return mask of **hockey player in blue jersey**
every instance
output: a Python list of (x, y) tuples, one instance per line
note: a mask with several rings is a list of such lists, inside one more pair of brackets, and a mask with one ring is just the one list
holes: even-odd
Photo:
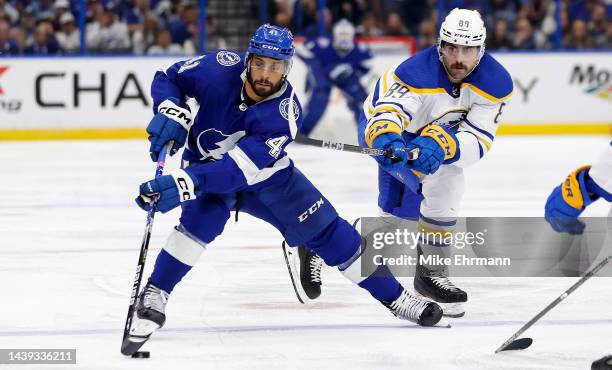
[[(393, 151), (393, 160), (388, 157), (375, 157), (379, 164), (379, 188), (378, 205), (382, 215), (418, 221), (418, 231), (445, 234), (453, 231), (459, 213), (464, 187), (463, 168), (478, 162), (491, 148), (504, 107), (508, 104), (513, 88), (511, 76), (495, 59), (484, 50), (486, 29), (478, 11), (454, 8), (441, 25), (438, 45), (424, 50), (384, 72), (365, 101), (359, 123), (358, 140), (362, 146)], [(463, 303), (467, 301), (467, 293), (449, 281), (447, 267), (424, 264), (418, 265), (413, 285), (417, 292), (443, 305), (445, 315), (457, 317), (464, 315)], [(451, 244), (420, 243), (417, 249), (420, 256), (437, 256), (447, 258), (450, 254)], [(418, 159), (408, 162), (406, 153), (416, 149), (420, 152)], [(316, 273), (308, 271), (303, 276), (304, 281)]]
[[(143, 183), (136, 201), (141, 208), (148, 210), (153, 199), (157, 200), (157, 211), (166, 212), (180, 205), (182, 210), (179, 222), (156, 259), (154, 270), (138, 298), (137, 313), (130, 335), (131, 339), (144, 341), (165, 322), (165, 306), (172, 290), (194, 265), (209, 243), (221, 234), (231, 211), (246, 212), (275, 226), (291, 246), (304, 245), (322, 257), (326, 264), (337, 267), (346, 276), (391, 310), (397, 317), (428, 326), (437, 324), (442, 315), (439, 305), (412, 296), (391, 274), (361, 277), (360, 261), (362, 248), (360, 235), (348, 222), (340, 218), (330, 203), (295, 166), (284, 150), (294, 138), (302, 119), (301, 107), (287, 78), (294, 52), (293, 38), (289, 30), (265, 24), (258, 29), (250, 42), (245, 56), (227, 51), (208, 53), (188, 61), (180, 62), (156, 73), (152, 86), (155, 115), (148, 127), (151, 157), (155, 162), (163, 145), (172, 142), (171, 154), (176, 152), (187, 142), (182, 159), (182, 169)], [(186, 97), (194, 97), (201, 107), (193, 120), (185, 104)]]
[(304, 109), (305, 114), (300, 133), (307, 136), (312, 132), (324, 113), (328, 104), (331, 90), (334, 85), (340, 89), (357, 123), (363, 102), (367, 96), (367, 92), (361, 84), (359, 79), (370, 71), (371, 54), (368, 48), (363, 44), (355, 41), (355, 30), (352, 24), (347, 19), (342, 19), (333, 26), (333, 38), (325, 37), (320, 37), (307, 40), (302, 48), (298, 48), (297, 54), (304, 62), (308, 68), (308, 73), (306, 81), (306, 92), (312, 93)]

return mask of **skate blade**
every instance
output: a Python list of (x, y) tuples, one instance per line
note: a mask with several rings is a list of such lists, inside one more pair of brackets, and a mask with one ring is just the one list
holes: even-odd
[(441, 307), (443, 311), (443, 317), (458, 318), (465, 316), (465, 310), (463, 304), (466, 302), (448, 303), (439, 302), (427, 296), (421, 294), (415, 291), (415, 295), (425, 300), (437, 303)]
[(130, 356), (137, 352), (148, 340), (151, 336), (144, 337), (140, 337), (132, 336), (128, 335), (128, 336), (124, 338), (122, 343), (121, 352), (123, 355)]
[(301, 284), (299, 274), (299, 265), (297, 261), (299, 261), (299, 257), (297, 254), (297, 248), (293, 248), (289, 247), (283, 241), (282, 248), (288, 270), (292, 285), (297, 298), (300, 303), (305, 304), (309, 301), (309, 299)]
[(434, 327), (447, 328), (451, 328), (451, 324), (443, 317), (442, 317), (439, 322), (434, 325)]
[(462, 303), (444, 303), (436, 302), (439, 304), (443, 311), (443, 316), (446, 317), (455, 318), (459, 318), (465, 316), (465, 310)]

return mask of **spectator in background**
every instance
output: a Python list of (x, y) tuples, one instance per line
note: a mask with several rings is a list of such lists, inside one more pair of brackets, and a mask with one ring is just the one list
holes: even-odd
[(514, 49), (528, 50), (532, 50), (536, 49), (536, 45), (534, 33), (533, 28), (531, 24), (527, 18), (523, 17), (517, 20), (516, 25), (516, 31), (514, 36), (513, 45)]
[(590, 15), (590, 20), (587, 25), (587, 28), (589, 36), (592, 40), (594, 47), (600, 48), (604, 47), (607, 40), (606, 27), (610, 23), (606, 18), (606, 9), (605, 5), (601, 3), (593, 4)]
[(9, 32), (9, 39), (13, 39), (17, 44), (18, 48), (18, 53), (21, 54), (25, 52), (26, 44), (26, 38), (25, 34), (22, 29), (18, 27), (13, 27)]
[(142, 25), (136, 29), (132, 34), (132, 49), (134, 54), (142, 55), (146, 53), (149, 47), (155, 43), (157, 36), (161, 29), (157, 16), (153, 13), (147, 12), (144, 16)]
[(384, 36), (383, 29), (379, 27), (378, 23), (374, 14), (369, 13), (364, 16), (362, 21), (360, 25), (356, 27), (356, 31), (357, 35), (365, 37), (379, 37)]
[(434, 21), (430, 19), (424, 19), (419, 26), (418, 34), (417, 43), (418, 50), (422, 50), (426, 48), (437, 44), (438, 34), (436, 25)]
[(364, 16), (364, 15), (368, 13), (368, 6), (369, 1), (363, 0), (328, 0), (327, 5), (329, 7), (332, 14), (332, 18), (335, 20), (346, 19), (354, 25), (356, 24), (360, 24)]
[(10, 37), (10, 26), (8, 22), (4, 19), (0, 19), (0, 56), (10, 55), (14, 55), (19, 54), (20, 50), (17, 41), (16, 41)]
[(151, 16), (153, 13), (150, 7), (150, 0), (133, 0), (133, 7), (127, 10), (125, 17), (125, 21), (127, 25), (128, 29), (131, 35), (137, 30), (141, 30), (144, 24), (146, 16)]
[(575, 19), (572, 23), (571, 30), (570, 34), (566, 35), (563, 41), (563, 47), (570, 49), (591, 49), (593, 45), (592, 41), (589, 37), (587, 30), (587, 26), (585, 21), (581, 19)]
[(486, 25), (487, 29), (492, 30), (499, 19), (505, 22), (506, 29), (509, 24), (515, 24), (518, 10), (521, 8), (521, 4), (520, 0), (488, 0), (488, 10), (485, 14)]
[(49, 55), (53, 55), (59, 53), (59, 47), (56, 40), (53, 36), (53, 29), (51, 23), (47, 21), (43, 21), (36, 28), (34, 35), (34, 39), (32, 44), (28, 46), (25, 50), (26, 54)]
[(331, 31), (332, 23), (333, 19), (331, 11), (329, 8), (323, 8), (324, 30), (324, 35), (320, 35), (319, 28), (319, 22), (320, 12), (316, 12), (316, 19), (315, 23), (306, 28), (304, 32), (304, 36), (308, 38), (316, 37), (321, 36), (327, 36), (331, 35)]
[(33, 43), (34, 34), (36, 27), (36, 21), (35, 16), (30, 7), (26, 8), (19, 21), (19, 28), (23, 31), (25, 40), (24, 48)]
[[(226, 49), (227, 45), (225, 39), (218, 32), (213, 22), (213, 18), (209, 16), (206, 19), (206, 50), (211, 50)], [(185, 42), (183, 46), (185, 54), (195, 54), (199, 53), (199, 27), (195, 24), (190, 30), (192, 36), (187, 40)]]
[(56, 34), (56, 38), (63, 53), (69, 54), (73, 54), (79, 51), (80, 47), (80, 31), (75, 25), (75, 20), (72, 14), (68, 12), (62, 14), (59, 20), (60, 26), (60, 30)]
[(130, 51), (130, 40), (127, 25), (123, 22), (117, 21), (112, 3), (108, 3), (96, 22), (88, 25), (86, 34), (87, 40), (87, 50), (104, 53), (124, 53)]
[(392, 11), (388, 13), (385, 26), (385, 36), (406, 36), (408, 33), (407, 29), (404, 25), (400, 16), (397, 12)]
[(506, 51), (511, 50), (513, 46), (508, 29), (508, 23), (503, 19), (498, 19), (494, 25), (492, 34), (487, 36), (486, 43), (486, 48), (490, 50)]
[(67, 0), (56, 0), (54, 4), (54, 14), (53, 18), (54, 28), (58, 30), (59, 29), (61, 28), (60, 19), (64, 14), (68, 14), (72, 15), (72, 13), (70, 7), (70, 2)]
[(6, 0), (0, 0), (0, 13), (6, 13), (9, 18), (9, 19), (10, 24), (15, 24), (17, 23), (19, 18), (19, 14), (17, 10)]
[[(432, 13), (432, 5), (427, 2), (429, 1), (417, 0), (405, 0), (400, 2), (398, 10), (404, 23), (407, 27), (410, 34), (415, 35), (419, 34), (423, 22), (431, 17)], [(423, 27), (429, 27), (429, 23)]]
[(197, 23), (199, 15), (199, 11), (193, 2), (189, 0), (183, 0), (176, 6), (178, 18), (171, 22), (168, 28), (172, 35), (172, 41), (178, 44), (182, 44), (193, 35), (189, 30), (189, 28), (197, 27)]
[(172, 43), (172, 37), (169, 31), (163, 31), (158, 33), (157, 40), (156, 44), (150, 47), (147, 54), (152, 55), (177, 55), (185, 53), (183, 49), (179, 44)]
[(31, 6), (37, 20), (37, 21), (44, 20), (48, 20), (52, 21), (55, 13), (54, 2), (53, 0), (37, 0), (39, 1), (32, 2), (30, 6)]

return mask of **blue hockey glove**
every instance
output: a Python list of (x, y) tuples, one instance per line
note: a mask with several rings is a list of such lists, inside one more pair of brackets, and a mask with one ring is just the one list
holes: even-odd
[(451, 163), (455, 161), (459, 158), (459, 147), (455, 135), (441, 126), (435, 125), (431, 125), (424, 128), (419, 136), (412, 140), (407, 146), (408, 150), (419, 148), (419, 157), (409, 163), (411, 168), (424, 174), (433, 174), (438, 170), (441, 164)]
[(353, 67), (348, 63), (343, 63), (335, 66), (329, 73), (329, 77), (331, 81), (340, 86), (344, 85), (347, 80), (354, 74)]
[(156, 211), (165, 213), (177, 207), (182, 202), (195, 199), (202, 193), (198, 188), (198, 184), (197, 179), (186, 170), (178, 170), (169, 175), (165, 175), (141, 184), (139, 191), (140, 195), (136, 198), (136, 202), (140, 208), (146, 211), (150, 211), (153, 201), (157, 201)]
[(587, 206), (600, 197), (589, 194), (587, 187), (587, 177), (590, 166), (583, 166), (573, 172), (558, 186), (554, 189), (548, 198), (545, 207), (545, 218), (555, 231), (560, 232), (566, 232), (570, 234), (582, 234), (585, 227), (584, 223), (577, 219)]
[(381, 167), (387, 171), (391, 172), (395, 172), (401, 167), (405, 165), (408, 159), (408, 154), (406, 150), (406, 144), (400, 134), (389, 132), (377, 136), (372, 143), (372, 148), (386, 150), (388, 151), (388, 155), (379, 155), (374, 157)]
[(191, 113), (187, 108), (183, 108), (177, 105), (179, 99), (169, 98), (161, 103), (158, 108), (158, 112), (150, 122), (146, 130), (149, 135), (150, 147), (150, 156), (153, 161), (157, 162), (159, 153), (164, 145), (169, 141), (173, 141), (173, 144), (169, 151), (170, 156), (174, 155), (185, 143), (188, 132), (193, 122), (191, 117)]

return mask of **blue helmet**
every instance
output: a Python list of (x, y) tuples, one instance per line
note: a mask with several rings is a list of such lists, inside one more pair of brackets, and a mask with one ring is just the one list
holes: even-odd
[(259, 27), (251, 39), (248, 47), (245, 62), (249, 59), (249, 55), (253, 54), (280, 60), (290, 60), (294, 54), (293, 35), (288, 29), (266, 24)]

